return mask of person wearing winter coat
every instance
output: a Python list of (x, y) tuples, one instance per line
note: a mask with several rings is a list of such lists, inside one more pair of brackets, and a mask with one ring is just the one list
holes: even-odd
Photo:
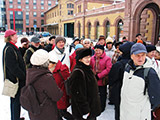
[(40, 42), (39, 38), (35, 37), (32, 37), (31, 40), (31, 45), (26, 51), (23, 57), (26, 65), (26, 68), (31, 68), (32, 66), (31, 62), (30, 64), (30, 59), (33, 53), (37, 50), (42, 48), (40, 44)]
[[(156, 72), (152, 67), (152, 66), (148, 60), (146, 59), (146, 55), (147, 51), (145, 46), (143, 44), (139, 43), (135, 43), (131, 48), (131, 58), (132, 60), (128, 62), (125, 68), (123, 79), (123, 82), (121, 90), (121, 94), (120, 113), (120, 120), (151, 120), (151, 110), (154, 111), (160, 106), (160, 92), (159, 94), (160, 88), (160, 81), (158, 76)], [(144, 78), (144, 71), (146, 68), (150, 68), (148, 73), (147, 77), (148, 78)], [(146, 79), (147, 79), (148, 82), (145, 82)]]
[(55, 39), (56, 37), (55, 36), (51, 36), (49, 39), (49, 44), (45, 46), (45, 48), (44, 49), (49, 52), (53, 49), (54, 49), (55, 45)]
[(155, 46), (150, 44), (151, 45), (146, 45), (147, 53), (147, 57), (150, 62), (151, 62), (152, 66), (155, 70), (157, 73), (160, 79), (160, 61), (155, 59), (156, 53), (156, 47)]
[(75, 46), (78, 44), (80, 44), (80, 39), (78, 38), (74, 38), (73, 43), (72, 42), (70, 46), (69, 44), (69, 53), (70, 55), (74, 53), (73, 52), (75, 51)]
[(62, 63), (55, 57), (51, 55), (53, 54), (49, 54), (49, 58), (50, 62), (49, 65), (49, 69), (52, 73), (55, 80), (59, 88), (63, 91), (63, 95), (61, 99), (57, 102), (57, 106), (60, 114), (59, 120), (62, 120), (62, 116), (63, 117), (68, 120), (73, 120), (73, 116), (68, 112), (67, 113), (67, 108), (68, 108), (70, 104), (69, 102), (70, 96), (69, 97), (66, 93), (66, 90), (64, 84), (64, 80), (66, 80), (70, 75), (68, 67), (64, 64), (63, 66)]
[(78, 44), (75, 46), (75, 50), (73, 54), (69, 56), (70, 58), (70, 67), (71, 65), (70, 70), (72, 72), (76, 64), (76, 57), (75, 59), (76, 55), (76, 51), (81, 48), (83, 48), (83, 45), (82, 44)]
[(46, 51), (42, 49), (40, 49), (33, 53), (33, 54), (31, 57), (31, 64), (34, 66), (31, 68), (27, 69), (26, 85), (27, 85), (32, 82), (33, 82), (32, 85), (34, 88), (35, 89), (37, 98), (42, 105), (43, 102), (43, 104), (40, 109), (40, 114), (36, 115), (29, 112), (29, 116), (31, 120), (58, 120), (59, 116), (58, 115), (58, 111), (56, 103), (57, 103), (62, 96), (63, 94), (61, 90), (58, 87), (55, 80), (54, 79), (52, 74), (49, 70), (48, 68), (49, 62), (49, 53)]
[(15, 44), (17, 43), (18, 38), (15, 31), (10, 29), (7, 29), (4, 36), (5, 38), (5, 42), (6, 44), (3, 50), (3, 58), (2, 56), (4, 71), (3, 70), (5, 78), (6, 79), (7, 79), (14, 83), (17, 83), (17, 78), (19, 83), (18, 88), (18, 90), (15, 96), (15, 98), (11, 97), (10, 98), (10, 104), (11, 116), (11, 120), (20, 120), (20, 94), (21, 88), (25, 85), (26, 77), (26, 70), (23, 58), (21, 54), (21, 53), (18, 48)]
[(68, 48), (65, 48), (66, 39), (63, 37), (58, 37), (55, 39), (55, 43), (56, 45), (52, 51), (50, 51), (50, 54), (53, 54), (51, 55), (58, 58), (58, 60), (59, 60), (63, 63), (61, 64), (66, 64), (69, 69), (70, 69), (70, 63), (69, 52)]
[(109, 35), (106, 40), (105, 52), (107, 56), (108, 56), (112, 59), (113, 54), (114, 56), (115, 46), (113, 44), (113, 40)]
[(71, 105), (73, 116), (74, 116), (76, 120), (85, 120), (83, 119), (92, 120), (96, 120), (96, 117), (100, 115), (101, 111), (99, 93), (98, 95), (98, 90), (97, 81), (93, 72), (90, 65), (90, 61), (92, 52), (90, 49), (84, 48), (82, 48), (76, 52), (76, 65), (72, 73), (71, 74), (70, 82), (71, 88)]
[(106, 79), (105, 78), (109, 73), (112, 66), (111, 59), (110, 57), (109, 59), (108, 55), (107, 57), (104, 51), (104, 47), (101, 45), (97, 45), (93, 48), (95, 49), (95, 54), (96, 55), (92, 56), (90, 64), (95, 75), (96, 76), (99, 90), (101, 103), (101, 111), (103, 112), (105, 110), (106, 104), (107, 92), (106, 94), (107, 88), (107, 84), (103, 84), (102, 79)]
[(29, 46), (29, 40), (25, 37), (24, 36), (21, 40), (21, 45), (23, 46), (19, 47), (20, 53), (21, 51), (22, 57), (23, 57), (25, 53)]
[(115, 107), (115, 120), (120, 120), (120, 94), (122, 83), (124, 71), (126, 63), (130, 60), (130, 50), (132, 46), (135, 43), (131, 42), (127, 42), (125, 43), (121, 45), (120, 45), (119, 49), (122, 53), (121, 59), (114, 64), (113, 64), (111, 69), (109, 73), (109, 81), (110, 95), (110, 99), (113, 103)]

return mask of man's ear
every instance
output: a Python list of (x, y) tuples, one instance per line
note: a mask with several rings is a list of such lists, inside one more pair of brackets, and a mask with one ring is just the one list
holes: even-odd
[(131, 58), (133, 61), (133, 55), (132, 53)]

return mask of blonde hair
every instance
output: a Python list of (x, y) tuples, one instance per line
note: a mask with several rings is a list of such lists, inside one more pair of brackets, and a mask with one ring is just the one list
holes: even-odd
[(5, 38), (4, 41), (4, 42), (8, 43), (7, 42), (11, 41), (11, 36), (9, 36)]

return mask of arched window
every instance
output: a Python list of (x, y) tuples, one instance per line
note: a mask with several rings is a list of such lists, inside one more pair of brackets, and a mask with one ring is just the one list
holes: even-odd
[(100, 26), (98, 21), (96, 24), (96, 39), (98, 39), (99, 35), (99, 30)]
[(105, 31), (106, 39), (110, 34), (110, 25), (109, 21), (107, 21), (105, 27)]
[(123, 33), (123, 22), (121, 18), (118, 22), (117, 27), (117, 38), (118, 42), (121, 37)]
[(78, 36), (80, 39), (81, 35), (81, 25), (82, 24), (78, 23)]
[(88, 38), (91, 38), (91, 23), (89, 23), (88, 26)]

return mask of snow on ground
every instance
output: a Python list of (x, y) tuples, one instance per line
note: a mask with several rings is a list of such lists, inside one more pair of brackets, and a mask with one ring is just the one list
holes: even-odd
[[(4, 45), (5, 45), (3, 36), (1, 34), (0, 37), (0, 42), (1, 40), (0, 49), (0, 120), (10, 120), (10, 98), (6, 96), (1, 95), (3, 86), (3, 76), (2, 61), (2, 53)], [(114, 109), (113, 105), (108, 105), (107, 103), (106, 108), (106, 109), (98, 118), (98, 120), (114, 120)], [(26, 111), (23, 108), (20, 115), (25, 117), (25, 120), (29, 120), (29, 118)], [(19, 37), (17, 44), (19, 47), (20, 45), (20, 40), (22, 37), (23, 36)], [(69, 111), (71, 111), (70, 107), (69, 109), (68, 107)], [(31, 38), (30, 36), (29, 39)]]

